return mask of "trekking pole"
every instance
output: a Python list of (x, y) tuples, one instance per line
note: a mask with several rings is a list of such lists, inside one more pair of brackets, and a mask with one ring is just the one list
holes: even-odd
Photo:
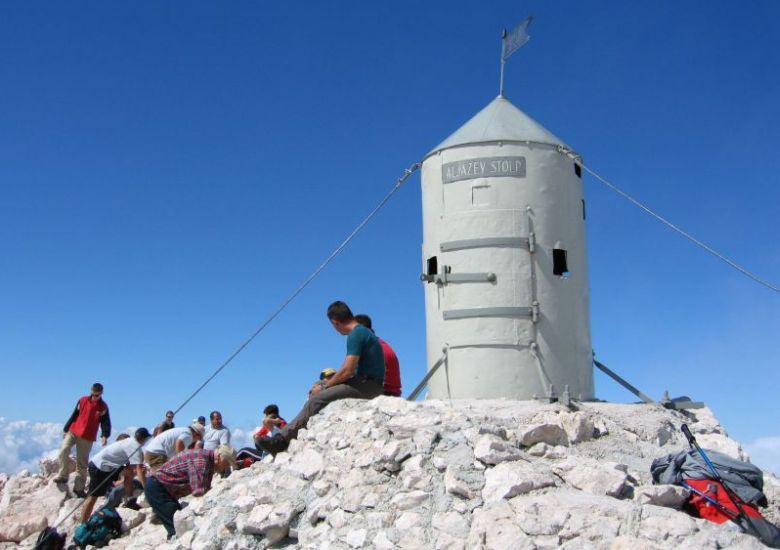
[[(681, 424), (681, 430), (690, 444), (698, 453), (702, 458), (717, 481), (722, 485), (728, 496), (738, 511), (738, 519), (744, 518), (744, 521), (751, 531), (753, 535), (761, 539), (759, 530), (754, 524), (751, 518), (747, 514), (742, 506), (738, 497), (723, 479), (717, 471), (714, 465), (704, 451), (699, 445), (696, 439), (691, 432), (686, 424)], [(737, 523), (744, 529), (744, 525)]]

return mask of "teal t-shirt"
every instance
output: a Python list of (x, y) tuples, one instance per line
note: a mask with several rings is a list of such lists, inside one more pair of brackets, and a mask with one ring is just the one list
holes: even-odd
[(347, 355), (359, 356), (357, 375), (364, 375), (382, 382), (384, 378), (385, 369), (384, 364), (384, 357), (382, 349), (377, 337), (368, 329), (362, 325), (358, 324), (347, 336)]

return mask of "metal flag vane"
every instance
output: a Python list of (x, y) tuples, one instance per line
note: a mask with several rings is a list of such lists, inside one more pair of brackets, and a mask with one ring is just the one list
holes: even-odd
[(504, 68), (506, 60), (515, 52), (520, 48), (527, 43), (530, 38), (527, 32), (527, 28), (533, 20), (533, 16), (529, 16), (509, 33), (505, 28), (502, 33), (502, 49), (500, 71), (500, 83), (499, 96), (503, 96), (504, 82)]

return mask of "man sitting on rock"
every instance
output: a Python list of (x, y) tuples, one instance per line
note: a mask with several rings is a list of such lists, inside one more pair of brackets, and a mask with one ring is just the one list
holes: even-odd
[(258, 443), (263, 450), (274, 455), (287, 449), (291, 440), (297, 437), (298, 431), (306, 427), (309, 419), (332, 401), (349, 398), (371, 399), (382, 394), (385, 371), (383, 353), (377, 337), (368, 329), (356, 321), (349, 307), (344, 302), (336, 301), (328, 307), (327, 316), (336, 331), (347, 337), (347, 353), (342, 365), (335, 375), (328, 379), (321, 389), (315, 386), (311, 396), (297, 416), (277, 434), (270, 438), (262, 439)]
[(149, 442), (144, 453), (144, 458), (153, 473), (160, 469), (165, 462), (172, 458), (177, 454), (192, 446), (197, 442), (202, 440), (205, 430), (203, 426), (196, 422), (188, 427), (182, 428), (174, 428), (161, 433)]
[[(399, 361), (396, 354), (389, 344), (381, 338), (377, 337), (381, 346), (383, 351), (385, 367), (384, 390), (384, 395), (399, 397), (401, 396), (401, 385)], [(354, 317), (360, 324), (366, 327), (374, 333), (371, 318), (365, 314), (359, 314)]]
[(181, 509), (178, 499), (188, 495), (203, 496), (210, 488), (214, 472), (220, 473), (236, 465), (234, 450), (228, 446), (222, 446), (215, 450), (194, 449), (182, 452), (164, 464), (158, 471), (148, 478), (144, 489), (146, 499), (165, 528), (169, 539), (175, 536), (173, 517), (175, 512)]
[(260, 425), (253, 434), (254, 447), (245, 447), (236, 452), (237, 468), (240, 469), (250, 467), (253, 463), (263, 459), (268, 454), (259, 447), (259, 441), (265, 438), (271, 437), (286, 425), (286, 421), (279, 416), (279, 407), (275, 404), (268, 404), (263, 411), (264, 417)]
[(113, 488), (113, 482), (124, 472), (124, 482), (125, 494), (132, 498), (133, 484), (133, 473), (137, 474), (143, 484), (145, 480), (145, 472), (143, 466), (143, 445), (152, 437), (147, 429), (142, 427), (136, 430), (134, 438), (127, 438), (113, 443), (105, 447), (91, 459), (88, 466), (89, 476), (89, 486), (88, 495), (82, 506), (81, 522), (86, 523), (90, 516), (97, 498), (103, 496)]

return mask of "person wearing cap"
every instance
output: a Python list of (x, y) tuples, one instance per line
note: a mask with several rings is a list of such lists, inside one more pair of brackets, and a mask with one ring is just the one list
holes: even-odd
[(166, 530), (169, 540), (175, 536), (173, 517), (176, 511), (181, 509), (178, 499), (188, 495), (202, 496), (210, 489), (214, 473), (219, 473), (235, 467), (235, 453), (232, 447), (224, 445), (215, 450), (195, 449), (182, 452), (166, 462), (159, 470), (148, 478), (144, 491), (147, 500)]
[(144, 459), (149, 466), (151, 471), (155, 472), (160, 469), (165, 462), (203, 439), (205, 428), (197, 422), (187, 427), (181, 428), (175, 428), (166, 431), (153, 438), (146, 447), (144, 454)]
[(90, 452), (97, 435), (98, 425), (101, 429), (101, 446), (106, 446), (111, 430), (111, 425), (108, 406), (102, 399), (103, 385), (97, 382), (92, 385), (90, 395), (84, 396), (79, 399), (72, 414), (64, 426), (63, 433), (63, 439), (59, 454), (59, 470), (54, 483), (65, 483), (68, 479), (68, 466), (71, 449), (76, 446), (76, 472), (73, 489), (76, 495), (82, 498), (86, 496), (84, 489), (86, 483), (89, 458)]
[(113, 482), (117, 480), (120, 474), (124, 473), (123, 480), (126, 495), (132, 495), (133, 481), (133, 475), (136, 474), (143, 484), (146, 480), (145, 472), (143, 466), (143, 447), (152, 436), (146, 428), (142, 427), (136, 430), (133, 438), (127, 438), (113, 443), (105, 447), (90, 460), (88, 465), (89, 481), (88, 495), (83, 504), (81, 516), (81, 522), (86, 523), (90, 516), (97, 498), (106, 495), (109, 490), (113, 488)]
[(155, 437), (161, 433), (165, 431), (170, 429), (175, 428), (174, 417), (174, 413), (172, 410), (168, 410), (165, 415), (165, 419), (159, 424), (154, 428), (153, 435)]
[(197, 423), (204, 427), (205, 429), (206, 423), (206, 417), (201, 415), (195, 419), (193, 419), (192, 424)]
[(329, 378), (321, 389), (315, 386), (312, 391), (312, 395), (299, 413), (291, 422), (272, 437), (259, 440), (258, 444), (261, 449), (273, 455), (286, 450), (291, 440), (296, 438), (300, 429), (306, 428), (309, 419), (333, 401), (350, 398), (369, 399), (382, 395), (385, 372), (383, 351), (376, 336), (368, 329), (356, 321), (352, 312), (346, 303), (337, 300), (328, 307), (327, 316), (333, 328), (340, 334), (347, 337), (347, 353), (342, 365), (335, 375)]
[[(376, 336), (382, 348), (385, 366), (384, 390), (383, 395), (401, 397), (401, 385), (399, 361), (396, 354), (389, 344), (381, 338)], [(371, 318), (365, 314), (357, 314), (355, 317), (356, 321), (369, 329), (373, 334), (372, 322)]]
[(321, 371), (318, 381), (312, 386), (313, 387), (309, 390), (308, 397), (311, 398), (315, 391), (315, 387), (319, 387), (319, 390), (323, 389), (330, 378), (336, 374), (336, 370), (332, 368), (326, 368)]

